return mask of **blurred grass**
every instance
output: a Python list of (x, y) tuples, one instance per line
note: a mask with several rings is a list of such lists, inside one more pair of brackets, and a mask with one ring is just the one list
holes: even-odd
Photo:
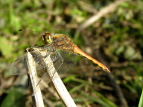
[[(94, 56), (98, 50), (99, 53), (107, 63), (115, 77), (117, 82), (120, 86), (129, 106), (129, 107), (133, 107), (138, 105), (139, 99), (141, 94), (143, 83), (143, 42), (142, 44), (143, 38), (143, 17), (143, 5), (142, 7), (143, 1), (141, 0), (126, 2), (119, 6), (115, 12), (108, 15), (101, 19), (97, 22), (87, 28), (76, 36), (75, 35), (79, 25), (92, 15), (103, 7), (113, 2), (112, 0), (104, 1), (91, 1), (93, 0), (85, 1), (79, 1), (73, 0), (69, 1), (63, 0), (57, 1), (45, 0), (41, 1), (35, 0), (9, 0), (3, 1), (1, 0), (0, 3), (0, 45), (0, 74), (1, 81), (1, 89), (0, 95), (1, 99), (0, 104), (5, 104), (8, 100), (13, 101), (8, 97), (11, 96), (11, 92), (5, 92), (5, 89), (9, 91), (15, 82), (11, 80), (14, 78), (12, 77), (6, 77), (5, 74), (8, 70), (10, 63), (19, 56), (24, 54), (26, 48), (32, 46), (41, 45), (41, 41), (40, 37), (42, 33), (46, 32), (61, 33), (68, 35), (78, 45), (84, 50), (90, 54), (94, 57), (100, 59), (98, 56)], [(107, 79), (104, 73), (96, 72), (96, 67), (83, 58), (79, 60), (76, 67), (76, 71), (68, 72), (65, 81), (66, 85), (77, 103), (82, 106), (94, 106), (115, 107), (120, 105), (111, 86), (111, 83)], [(59, 102), (56, 98), (51, 97), (47, 99), (51, 102)], [(23, 32), (18, 32), (19, 29), (27, 29)], [(132, 98), (128, 95), (135, 96)], [(12, 84), (10, 81), (14, 82)]]
[(23, 92), (22, 94), (17, 88), (12, 88), (14, 89), (9, 90), (9, 93), (3, 101), (1, 105), (1, 107), (18, 107), (23, 106), (24, 107), (26, 103), (26, 97)]

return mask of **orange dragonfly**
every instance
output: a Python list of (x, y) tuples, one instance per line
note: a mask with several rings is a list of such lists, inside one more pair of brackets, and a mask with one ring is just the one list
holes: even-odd
[(63, 34), (58, 34), (44, 33), (46, 34), (42, 35), (42, 39), (45, 45), (46, 47), (46, 45), (49, 46), (49, 44), (55, 49), (63, 50), (68, 52), (78, 54), (88, 59), (89, 60), (90, 60), (95, 64), (96, 64), (104, 70), (104, 71), (109, 72), (111, 71), (103, 64), (90, 56), (81, 50), (78, 46), (73, 43), (69, 37)]

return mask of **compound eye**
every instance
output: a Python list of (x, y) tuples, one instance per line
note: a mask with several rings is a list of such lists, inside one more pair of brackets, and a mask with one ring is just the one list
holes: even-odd
[(51, 42), (51, 34), (49, 33), (44, 33), (46, 34), (42, 35), (42, 39), (45, 45), (46, 44), (47, 44)]
[(47, 37), (51, 36), (51, 34), (49, 33), (45, 33), (46, 38)]

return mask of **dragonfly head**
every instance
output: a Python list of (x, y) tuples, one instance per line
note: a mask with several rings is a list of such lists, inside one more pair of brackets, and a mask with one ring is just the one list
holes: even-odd
[(48, 44), (52, 43), (52, 35), (49, 33), (44, 33), (46, 34), (42, 35), (42, 39), (44, 43), (44, 44)]

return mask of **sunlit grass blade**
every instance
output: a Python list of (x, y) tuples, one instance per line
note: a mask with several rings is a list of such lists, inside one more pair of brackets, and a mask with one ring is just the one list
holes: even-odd
[(143, 90), (142, 88), (142, 93), (140, 99), (138, 107), (143, 107)]

